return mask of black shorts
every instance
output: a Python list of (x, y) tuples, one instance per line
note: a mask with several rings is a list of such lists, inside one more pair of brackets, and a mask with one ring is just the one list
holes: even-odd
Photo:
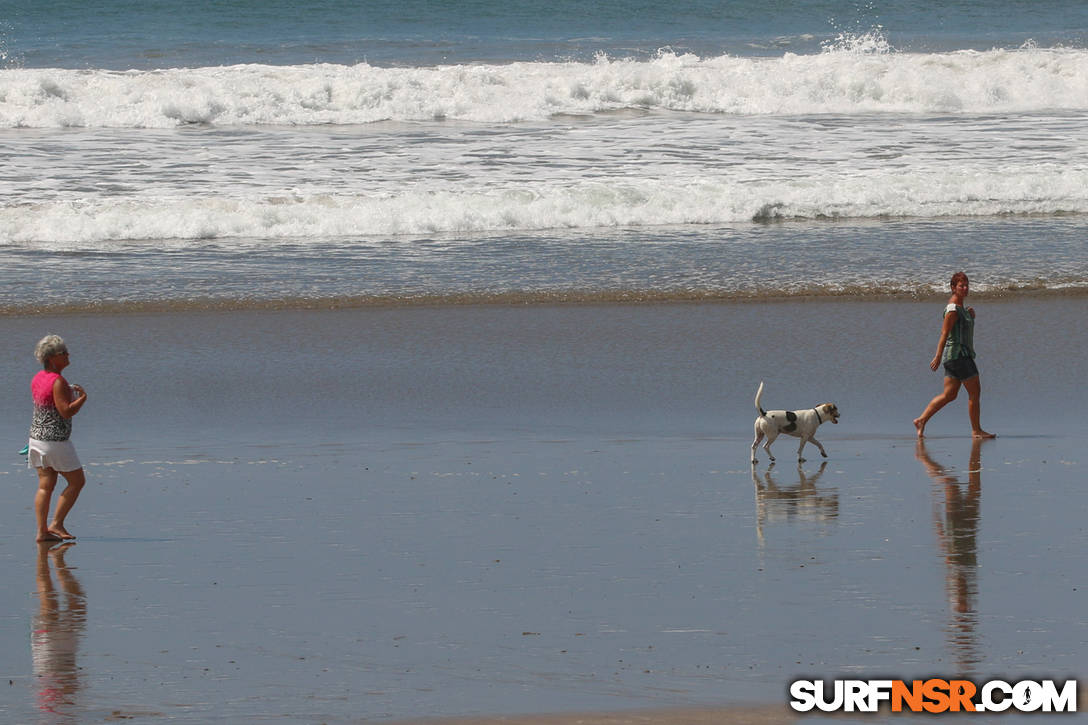
[(954, 378), (961, 381), (967, 380), (977, 376), (979, 372), (973, 358), (966, 357), (955, 359), (944, 362), (945, 376)]

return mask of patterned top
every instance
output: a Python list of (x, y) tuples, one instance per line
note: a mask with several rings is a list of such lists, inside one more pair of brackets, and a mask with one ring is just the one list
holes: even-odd
[(70, 438), (72, 427), (71, 419), (63, 418), (56, 407), (53, 395), (54, 382), (58, 379), (64, 379), (57, 373), (43, 370), (34, 377), (31, 384), (31, 389), (34, 406), (30, 431), (30, 438), (41, 441), (64, 441)]
[(975, 354), (973, 346), (973, 334), (974, 318), (964, 307), (949, 303), (945, 309), (945, 317), (954, 310), (957, 314), (957, 319), (946, 341), (942, 358), (942, 362), (964, 358), (974, 358)]

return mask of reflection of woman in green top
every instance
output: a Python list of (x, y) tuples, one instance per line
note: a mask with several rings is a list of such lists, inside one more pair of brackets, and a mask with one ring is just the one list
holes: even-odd
[(974, 362), (973, 335), (975, 312), (971, 307), (964, 307), (963, 303), (969, 292), (969, 281), (966, 273), (958, 272), (951, 279), (950, 285), (952, 293), (945, 311), (944, 320), (936, 354), (930, 364), (931, 370), (936, 370), (943, 364), (945, 369), (944, 388), (941, 394), (932, 399), (921, 416), (913, 421), (919, 438), (924, 437), (925, 425), (934, 414), (957, 397), (961, 384), (969, 394), (968, 409), (974, 438), (992, 438), (996, 436), (983, 430), (980, 424), (980, 383), (978, 370)]

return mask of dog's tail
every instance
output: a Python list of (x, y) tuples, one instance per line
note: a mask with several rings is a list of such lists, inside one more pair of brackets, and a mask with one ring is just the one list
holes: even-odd
[(757, 390), (754, 403), (757, 409), (761, 416), (766, 416), (766, 411), (762, 409), (761, 404), (761, 399), (763, 391), (764, 385), (763, 381), (761, 381)]

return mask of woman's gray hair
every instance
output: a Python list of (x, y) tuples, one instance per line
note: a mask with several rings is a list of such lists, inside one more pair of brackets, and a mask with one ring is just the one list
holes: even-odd
[(42, 338), (37, 344), (35, 348), (35, 356), (42, 365), (45, 365), (49, 358), (55, 355), (67, 352), (67, 347), (64, 341), (60, 336), (53, 334), (49, 334)]

